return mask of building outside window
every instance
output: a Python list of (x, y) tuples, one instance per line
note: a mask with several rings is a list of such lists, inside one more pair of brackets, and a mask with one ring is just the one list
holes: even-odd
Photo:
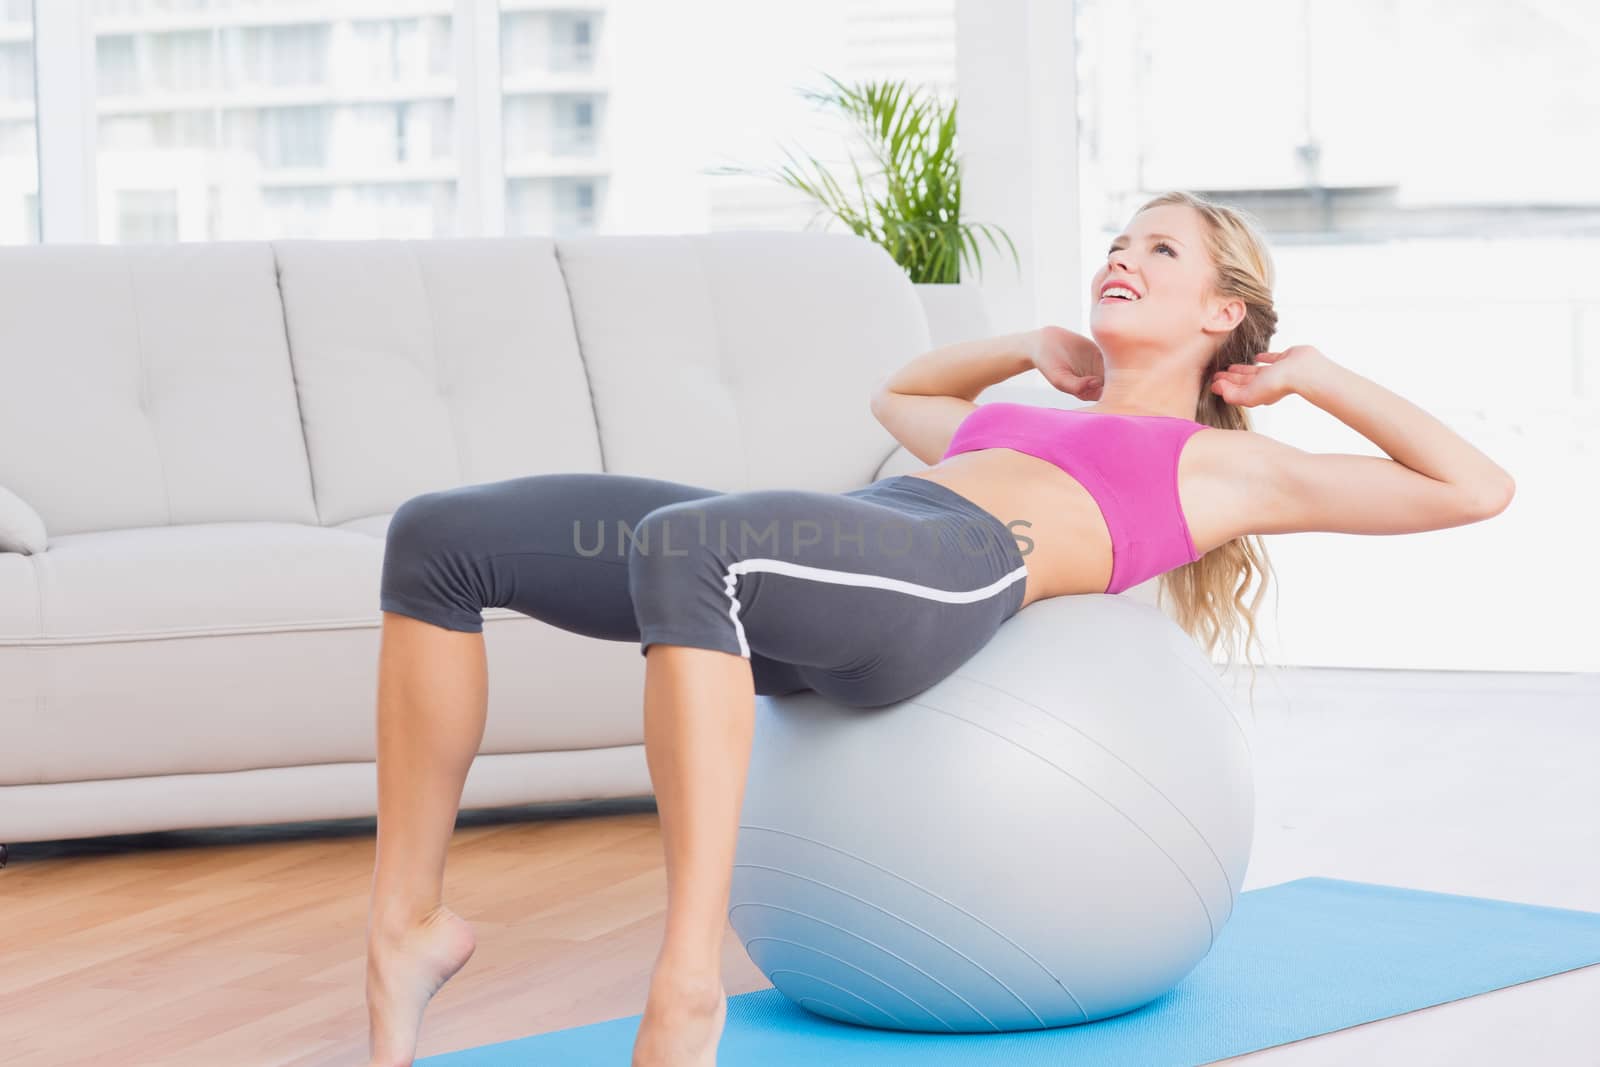
[[(453, 141), (455, 90), (452, 3), (239, 4), (226, 0), (190, 0), (180, 7), (154, 0), (93, 0), (90, 22), (96, 56), (97, 179), (102, 240), (118, 240), (123, 233), (168, 234), (175, 240), (256, 239), (288, 233), (306, 237), (448, 236), (457, 231), (455, 195), (459, 174)], [(140, 223), (129, 216), (140, 204), (157, 213)], [(167, 196), (158, 203), (148, 193), (167, 182)]]
[(37, 243), (40, 239), (39, 198), (33, 36), (33, 16), (31, 0), (0, 0), (0, 244)]
[(609, 5), (596, 3), (586, 10), (550, 11), (545, 4), (502, 0), (499, 19), (505, 216), (504, 231), (513, 235), (545, 233), (571, 235), (598, 231), (601, 224), (601, 209), (612, 175), (607, 151), (609, 102), (614, 88), (604, 57), (606, 27), (611, 16)]

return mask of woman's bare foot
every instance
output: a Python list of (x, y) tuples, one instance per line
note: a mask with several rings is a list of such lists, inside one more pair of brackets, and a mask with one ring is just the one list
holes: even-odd
[(716, 1055), (726, 1016), (726, 992), (719, 979), (712, 984), (681, 982), (659, 975), (653, 979), (634, 1045), (631, 1067), (716, 1067)]
[(385, 932), (369, 925), (366, 988), (369, 1023), (370, 1067), (409, 1067), (413, 1062), (424, 1009), (436, 991), (466, 963), (475, 949), (475, 936), (469, 923), (440, 903), (416, 925), (399, 933)]

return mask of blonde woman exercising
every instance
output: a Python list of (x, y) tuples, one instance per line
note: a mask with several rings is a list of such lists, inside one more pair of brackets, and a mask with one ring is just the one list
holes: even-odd
[[(612, 473), (546, 474), (425, 494), (404, 503), (391, 520), (384, 559), (377, 719), (379, 802), (366, 977), (371, 1065), (411, 1064), (426, 1003), (474, 952), (472, 927), (442, 903), (443, 867), (467, 771), (484, 735), (488, 686), (481, 609), (502, 606), (597, 639), (637, 642), (646, 662), (643, 709), (647, 763), (658, 806), (668, 886), (666, 928), (633, 1050), (633, 1067), (713, 1067), (726, 1013), (720, 970), (737, 829), (753, 732), (754, 696), (813, 689), (846, 706), (873, 707), (908, 698), (952, 673), (1018, 611), (1042, 597), (1119, 591), (1159, 575), (1183, 628), (1209, 649), (1252, 619), (1266, 581), (1259, 535), (1303, 530), (1392, 535), (1468, 524), (1501, 512), (1514, 492), (1509, 474), (1434, 417), (1306, 345), (1268, 352), (1276, 324), (1268, 249), (1242, 214), (1178, 191), (1142, 206), (1092, 281), (1091, 339), (1057, 327), (947, 346), (920, 356), (884, 380), (871, 400), (874, 414), (928, 468), (839, 494), (784, 489), (734, 492)], [(1371, 439), (1388, 456), (1307, 453), (1250, 430), (1244, 410), (1298, 394)], [(1035, 367), (1057, 388), (1094, 404), (1073, 410), (974, 401), (990, 385)], [(1249, 609), (1240, 595), (1257, 569), (1263, 578)]]

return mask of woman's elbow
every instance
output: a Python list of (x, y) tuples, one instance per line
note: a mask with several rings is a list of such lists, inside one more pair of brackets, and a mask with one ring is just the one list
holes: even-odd
[(1483, 488), (1474, 497), (1473, 516), (1480, 521), (1498, 515), (1508, 507), (1515, 494), (1516, 487), (1514, 479), (1506, 472), (1503, 477)]

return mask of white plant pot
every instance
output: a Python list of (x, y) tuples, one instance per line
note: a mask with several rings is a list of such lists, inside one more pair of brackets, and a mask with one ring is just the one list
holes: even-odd
[(990, 336), (993, 332), (980, 286), (972, 281), (953, 284), (913, 284), (922, 303), (933, 347)]

